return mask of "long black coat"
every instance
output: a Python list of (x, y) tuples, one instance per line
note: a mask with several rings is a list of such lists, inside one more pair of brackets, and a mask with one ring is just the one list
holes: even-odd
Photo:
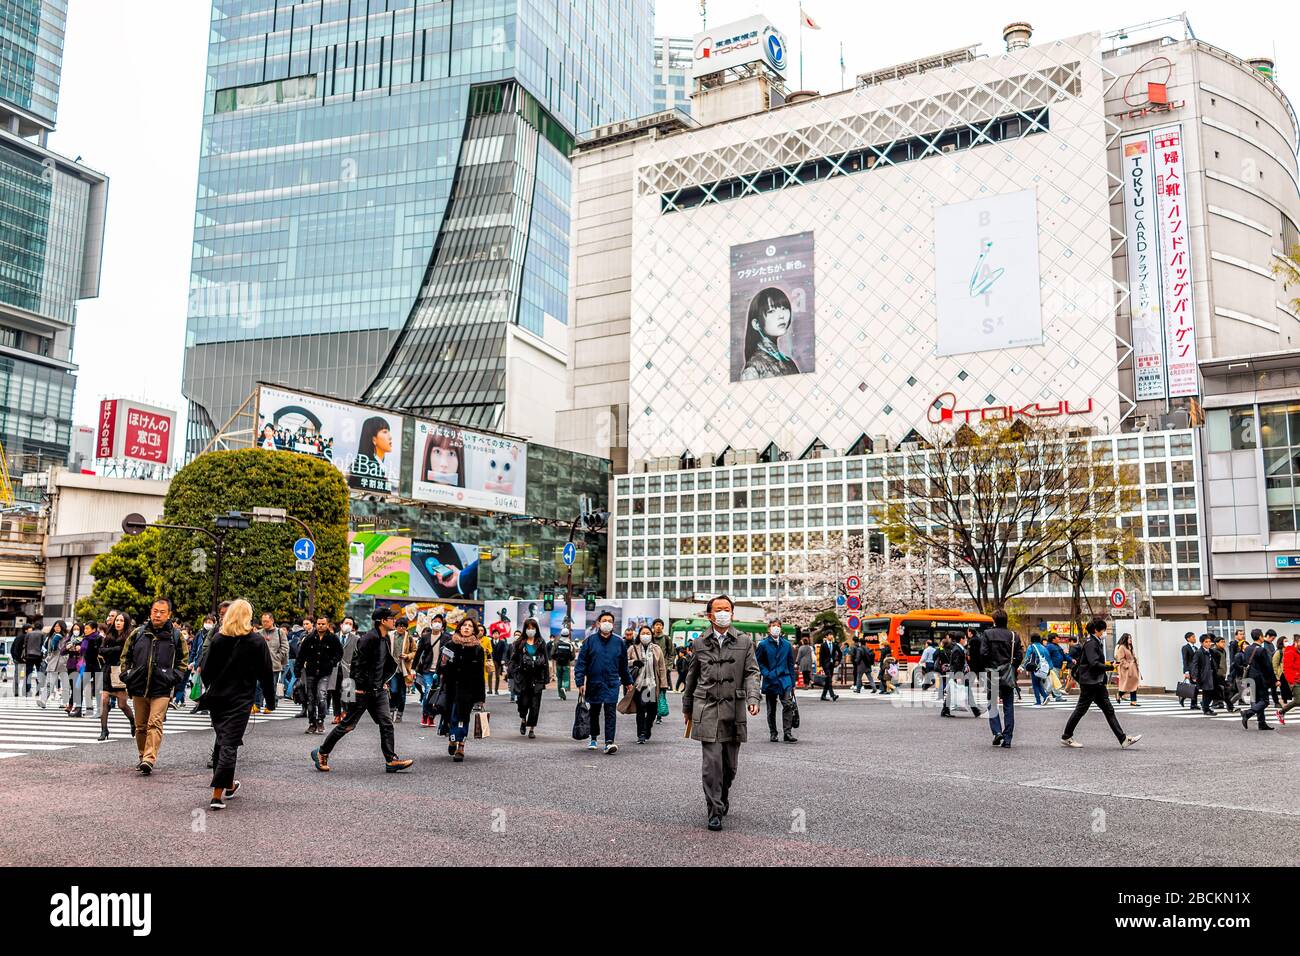
[(203, 686), (202, 705), (213, 712), (248, 710), (253, 705), (255, 688), (260, 682), (265, 700), (274, 704), (276, 695), (269, 645), (260, 632), (253, 631), (239, 637), (217, 634), (210, 638), (207, 661), (202, 673)]
[(1203, 694), (1212, 691), (1219, 681), (1215, 656), (1212, 650), (1201, 648), (1193, 656), (1189, 672), (1191, 680), (1197, 683)]
[[(485, 653), (480, 643), (464, 644), (448, 640), (439, 652), (437, 671), (447, 694), (448, 706), (455, 706), (463, 717), (474, 705), (486, 700), (485, 674)], [(454, 655), (448, 658), (447, 651)]]

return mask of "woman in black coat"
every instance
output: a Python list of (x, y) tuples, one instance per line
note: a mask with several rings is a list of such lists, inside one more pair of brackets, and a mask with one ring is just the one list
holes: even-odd
[(242, 743), (254, 701), (255, 686), (260, 683), (264, 699), (273, 711), (276, 699), (269, 647), (262, 635), (253, 631), (251, 606), (246, 600), (240, 599), (231, 603), (223, 619), (220, 632), (209, 640), (202, 675), (204, 687), (199, 703), (201, 708), (209, 713), (216, 737), (212, 757), (213, 776), (210, 809), (217, 810), (226, 808), (225, 800), (236, 795), (241, 787), (234, 775), (238, 748)]
[(449, 737), (448, 752), (457, 763), (464, 760), (464, 744), (475, 705), (486, 700), (484, 650), (479, 641), (474, 617), (467, 615), (457, 626), (450, 642), (444, 642), (439, 653), (437, 669), (440, 679), (439, 697), (444, 697), (449, 721)]
[(522, 634), (513, 644), (509, 659), (509, 671), (515, 692), (520, 720), (520, 734), (535, 738), (535, 730), (538, 720), (543, 692), (550, 678), (549, 659), (546, 643), (542, 638), (538, 622), (531, 618), (524, 622)]

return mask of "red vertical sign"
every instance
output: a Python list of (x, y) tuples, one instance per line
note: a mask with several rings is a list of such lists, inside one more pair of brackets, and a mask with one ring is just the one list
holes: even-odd
[(96, 435), (96, 449), (95, 458), (100, 459), (106, 459), (114, 457), (114, 449), (116, 433), (117, 400), (101, 400), (98, 425)]

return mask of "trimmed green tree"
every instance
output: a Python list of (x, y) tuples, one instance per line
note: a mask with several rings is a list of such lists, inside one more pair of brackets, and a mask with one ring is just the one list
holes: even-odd
[[(328, 462), (305, 455), (254, 449), (209, 452), (195, 459), (174, 477), (164, 503), (163, 523), (215, 529), (214, 518), (231, 511), (251, 512), (255, 507), (280, 508), (310, 525), (316, 541), (316, 612), (337, 619), (342, 613), (348, 592), (347, 538), (350, 494), (342, 474)], [(255, 614), (270, 610), (281, 623), (303, 618), (308, 607), (308, 574), (296, 572), (292, 544), (303, 533), (297, 524), (253, 523), (248, 529), (227, 531), (222, 559), (219, 601), (243, 597), (252, 603)], [(164, 529), (159, 539), (158, 558), (162, 593), (174, 600), (179, 619), (195, 623), (210, 609), (215, 561), (212, 542), (205, 534)]]
[(108, 611), (114, 609), (126, 612), (137, 622), (147, 617), (150, 605), (159, 591), (160, 583), (157, 564), (157, 558), (160, 535), (156, 529), (148, 529), (140, 535), (124, 537), (91, 563), (90, 572), (94, 580), (90, 595), (77, 602), (75, 610), (78, 620), (104, 621)]

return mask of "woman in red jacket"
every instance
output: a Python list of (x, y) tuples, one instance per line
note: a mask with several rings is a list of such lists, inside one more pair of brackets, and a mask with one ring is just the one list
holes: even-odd
[(1293, 636), (1291, 643), (1282, 650), (1282, 668), (1284, 681), (1289, 685), (1292, 697), (1285, 705), (1278, 709), (1275, 716), (1280, 725), (1284, 723), (1284, 715), (1293, 708), (1300, 706), (1300, 645), (1300, 637)]

